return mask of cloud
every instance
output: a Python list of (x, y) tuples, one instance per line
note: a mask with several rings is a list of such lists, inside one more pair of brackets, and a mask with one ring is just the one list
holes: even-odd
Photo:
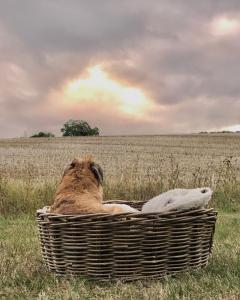
[[(107, 0), (97, 1), (56, 0), (48, 1), (12, 0), (0, 1), (0, 66), (1, 70), (0, 81), (0, 137), (21, 136), (26, 131), (30, 133), (41, 129), (57, 131), (68, 118), (86, 119), (102, 128), (104, 134), (189, 132), (233, 126), (240, 123), (238, 113), (240, 106), (240, 96), (238, 59), (240, 48), (239, 30), (240, 18), (240, 3), (236, 0), (175, 1), (145, 1), (141, 0), (125, 1), (111, 1)], [(145, 115), (137, 119), (117, 110), (114, 102), (109, 101), (100, 107), (92, 101), (64, 109), (61, 105), (61, 92), (66, 82), (77, 80), (85, 76), (87, 68), (100, 64), (111, 78), (122, 85), (141, 90), (154, 104), (154, 109), (146, 111)], [(53, 100), (52, 95), (59, 98)]]

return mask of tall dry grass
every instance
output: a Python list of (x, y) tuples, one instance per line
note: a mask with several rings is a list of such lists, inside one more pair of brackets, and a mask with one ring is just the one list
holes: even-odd
[(174, 188), (193, 188), (203, 186), (210, 186), (214, 191), (214, 197), (211, 205), (217, 208), (232, 211), (239, 209), (240, 181), (240, 135), (220, 135), (212, 136), (190, 135), (186, 136), (105, 137), (38, 139), (22, 139), (0, 140), (0, 214), (5, 216), (11, 214), (29, 213), (33, 214), (37, 208), (51, 204), (54, 191), (60, 179), (65, 165), (75, 156), (82, 156), (87, 153), (92, 153), (97, 161), (102, 165), (105, 173), (104, 194), (105, 199), (131, 199), (146, 200), (164, 191)]

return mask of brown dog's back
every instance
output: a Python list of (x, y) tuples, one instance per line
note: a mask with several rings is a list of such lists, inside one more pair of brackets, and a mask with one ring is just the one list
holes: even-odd
[(102, 182), (103, 178), (102, 171), (100, 167), (93, 162), (91, 158), (87, 158), (82, 160), (75, 158), (72, 162), (66, 169), (63, 175), (62, 180), (55, 194), (53, 206), (52, 204), (51, 208), (51, 212), (61, 214), (71, 214), (84, 213), (97, 212), (101, 211), (103, 196)]
[(105, 207), (102, 205), (103, 199), (103, 187), (102, 189), (103, 174), (102, 170), (100, 166), (94, 163), (91, 157), (88, 157), (83, 160), (75, 158), (72, 162), (66, 169), (63, 175), (62, 180), (55, 194), (54, 201), (50, 211), (57, 214), (76, 214), (99, 213), (121, 213), (124, 211), (119, 206)]

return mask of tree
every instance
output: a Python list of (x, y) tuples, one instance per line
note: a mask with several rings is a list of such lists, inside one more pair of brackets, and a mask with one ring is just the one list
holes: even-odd
[(80, 120), (70, 120), (65, 123), (64, 124), (62, 129), (61, 127), (61, 131), (63, 134), (63, 136), (98, 136), (99, 134), (99, 130), (97, 127), (91, 128), (91, 127), (86, 121)]
[(54, 134), (53, 134), (49, 132), (44, 132), (40, 131), (40, 132), (31, 136), (31, 138), (46, 137), (55, 137)]

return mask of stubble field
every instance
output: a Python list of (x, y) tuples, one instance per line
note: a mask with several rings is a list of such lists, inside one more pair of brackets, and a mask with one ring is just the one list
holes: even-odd
[[(239, 217), (240, 199), (240, 135), (231, 135), (199, 135), (106, 137), (35, 139), (18, 139), (0, 140), (0, 277), (0, 298), (7, 299), (240, 299), (240, 244), (239, 240), (240, 228)], [(182, 275), (177, 278), (169, 278), (159, 281), (124, 284), (120, 282), (113, 284), (95, 284), (79, 279), (62, 279), (48, 273), (42, 264), (34, 218), (35, 210), (51, 203), (53, 194), (65, 166), (75, 156), (81, 157), (87, 153), (92, 153), (95, 159), (103, 168), (105, 177), (104, 190), (104, 199), (148, 199), (164, 191), (178, 187), (192, 188), (209, 185), (214, 191), (212, 206), (220, 211), (216, 235), (214, 252), (209, 265), (206, 269)]]

